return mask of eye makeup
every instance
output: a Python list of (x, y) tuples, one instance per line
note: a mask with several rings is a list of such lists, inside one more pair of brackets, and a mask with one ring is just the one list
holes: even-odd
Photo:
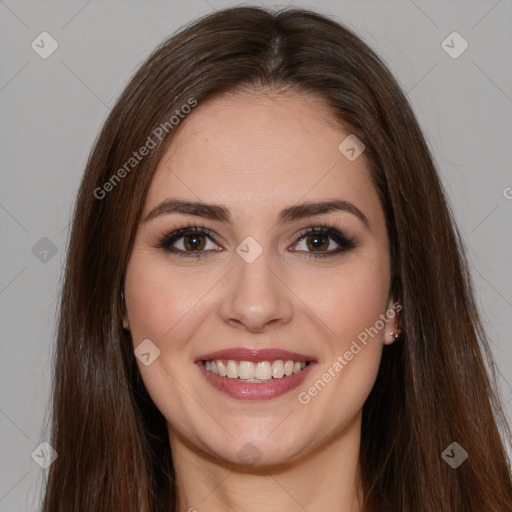
[[(196, 259), (211, 256), (211, 253), (218, 252), (219, 249), (204, 250), (205, 243), (200, 242), (201, 239), (206, 239), (220, 246), (218, 238), (214, 232), (203, 225), (198, 225), (194, 223), (190, 223), (178, 229), (170, 231), (166, 230), (160, 233), (157, 237), (157, 243), (152, 246), (179, 257)], [(325, 244), (323, 240), (332, 240), (338, 245), (338, 248), (327, 251), (306, 251), (294, 249), (291, 252), (304, 253), (309, 254), (309, 259), (316, 258), (322, 258), (338, 256), (353, 249), (359, 245), (355, 237), (348, 237), (335, 226), (327, 222), (320, 222), (319, 224), (307, 228), (299, 232), (293, 245), (294, 246), (303, 241), (317, 243), (317, 247), (323, 245), (330, 246), (330, 241)], [(187, 245), (182, 243), (184, 249), (175, 247), (175, 243), (183, 239), (194, 240), (196, 241), (188, 245), (191, 250), (186, 249)]]

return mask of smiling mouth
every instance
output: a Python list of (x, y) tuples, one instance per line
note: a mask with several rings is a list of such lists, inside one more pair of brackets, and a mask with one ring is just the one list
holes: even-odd
[(266, 383), (300, 373), (310, 364), (310, 361), (297, 361), (280, 359), (274, 360), (256, 361), (258, 362), (218, 359), (202, 360), (201, 362), (205, 370), (221, 377), (249, 383)]

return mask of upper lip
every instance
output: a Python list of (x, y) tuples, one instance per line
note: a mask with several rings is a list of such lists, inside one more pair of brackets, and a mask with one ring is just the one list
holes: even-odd
[(195, 361), (205, 361), (217, 359), (229, 360), (248, 361), (254, 362), (276, 360), (292, 360), (296, 362), (307, 361), (316, 361), (312, 356), (275, 348), (252, 349), (240, 347), (230, 348), (208, 353), (200, 356)]

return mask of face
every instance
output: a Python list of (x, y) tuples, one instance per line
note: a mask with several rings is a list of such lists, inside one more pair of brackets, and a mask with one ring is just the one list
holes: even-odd
[[(131, 331), (134, 348), (145, 355), (136, 359), (149, 394), (168, 422), (171, 446), (181, 440), (208, 457), (233, 463), (272, 464), (293, 461), (335, 440), (358, 424), (362, 407), (375, 381), (384, 342), (390, 344), (396, 321), (390, 295), (390, 263), (385, 218), (363, 156), (350, 160), (337, 148), (350, 133), (337, 126), (315, 96), (293, 95), (252, 95), (225, 96), (199, 105), (185, 120), (153, 178), (126, 273), (124, 326)], [(178, 208), (179, 201), (217, 206)], [(330, 203), (338, 207), (296, 208), (300, 205)]]

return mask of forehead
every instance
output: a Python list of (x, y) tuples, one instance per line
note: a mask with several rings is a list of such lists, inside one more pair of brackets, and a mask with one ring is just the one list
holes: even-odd
[(312, 95), (296, 94), (265, 95), (257, 94), (222, 96), (198, 105), (184, 120), (155, 173), (146, 202), (145, 212), (169, 196), (228, 205), (236, 213), (251, 211), (269, 213), (303, 200), (309, 201), (340, 198), (377, 208), (378, 198), (370, 178), (364, 156), (350, 162), (337, 148), (351, 132), (337, 123), (320, 99)]

